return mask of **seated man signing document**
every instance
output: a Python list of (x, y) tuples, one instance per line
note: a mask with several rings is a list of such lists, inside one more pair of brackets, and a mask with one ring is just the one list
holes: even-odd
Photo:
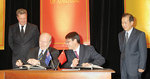
[[(59, 63), (58, 59), (59, 53), (59, 51), (51, 47), (49, 47), (51, 43), (51, 35), (50, 35), (47, 33), (43, 33), (40, 35), (39, 42), (39, 47), (34, 48), (29, 51), (27, 63), (33, 65), (40, 65), (45, 67), (49, 67), (55, 69), (56, 69)], [(17, 66), (22, 66), (23, 64), (21, 60), (18, 60), (16, 63)]]
[(98, 53), (96, 51), (93, 46), (86, 45), (80, 44), (80, 38), (78, 34), (79, 33), (73, 32), (68, 33), (65, 37), (66, 41), (66, 44), (69, 49), (70, 50), (65, 51), (67, 58), (67, 62), (63, 64), (65, 65), (61, 66), (65, 68), (80, 66), (84, 67), (88, 67), (93, 65), (97, 65), (100, 66), (104, 64), (105, 62), (105, 60), (103, 56), (102, 56)]

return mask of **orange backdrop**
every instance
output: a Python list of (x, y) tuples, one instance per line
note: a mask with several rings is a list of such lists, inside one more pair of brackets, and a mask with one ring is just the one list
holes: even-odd
[(124, 0), (125, 6), (124, 4), (125, 9), (124, 9), (126, 13), (131, 13), (136, 19), (136, 24), (135, 28), (136, 28), (145, 32), (146, 35), (147, 47), (150, 48), (150, 0)]
[(4, 35), (5, 31), (5, 0), (0, 0), (0, 50), (4, 50), (4, 39), (5, 33)]
[(54, 48), (61, 49), (66, 49), (65, 40), (65, 35), (70, 32), (75, 31), (80, 35), (82, 39), (81, 39), (84, 44), (90, 44), (90, 39), (89, 22), (89, 0), (40, 0), (40, 28), (41, 33), (43, 32), (47, 32), (51, 34), (53, 38), (52, 39), (52, 45)]

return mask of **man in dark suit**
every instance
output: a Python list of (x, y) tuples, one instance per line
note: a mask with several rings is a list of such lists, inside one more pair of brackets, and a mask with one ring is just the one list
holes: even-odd
[[(53, 69), (57, 69), (57, 68), (59, 64), (58, 58), (59, 54), (59, 51), (51, 47), (49, 47), (51, 43), (51, 35), (50, 35), (47, 33), (42, 33), (40, 36), (39, 43), (39, 47), (36, 47), (32, 49), (29, 51), (27, 59), (28, 59), (27, 62), (28, 64), (35, 65), (40, 65), (45, 67), (49, 67)], [(24, 64), (19, 61), (15, 63), (18, 65), (16, 66), (21, 66)]]
[(93, 46), (91, 46), (80, 44), (80, 39), (79, 35), (75, 32), (71, 32), (67, 34), (66, 37), (65, 36), (67, 47), (71, 50), (66, 51), (67, 61), (62, 67), (66, 67), (65, 68), (69, 67), (84, 66), (84, 67), (87, 66), (98, 65), (100, 66), (104, 64), (105, 62), (104, 56), (103, 58), (99, 53), (97, 53)]
[(120, 58), (121, 64), (121, 79), (140, 79), (141, 77), (141, 73), (144, 72), (146, 64), (147, 54), (147, 49), (146, 42), (145, 33), (134, 28), (133, 26), (134, 22), (134, 18), (131, 14), (125, 13), (124, 15), (123, 13), (122, 20), (122, 26), (124, 30), (125, 31), (120, 32), (118, 36), (119, 40), (119, 44), (121, 53), (121, 60)]
[(15, 24), (10, 26), (9, 28), (9, 32), (8, 39), (9, 45), (12, 50), (13, 54), (12, 52), (12, 60), (13, 68), (17, 67), (16, 66), (16, 61), (19, 59), (23, 62), (27, 61), (26, 60), (27, 54), (29, 51), (29, 49), (34, 47), (38, 45), (38, 41), (39, 35), (38, 27), (36, 25), (29, 23), (27, 23), (27, 11), (24, 9), (18, 9), (16, 12), (17, 20), (18, 18), (18, 23)]

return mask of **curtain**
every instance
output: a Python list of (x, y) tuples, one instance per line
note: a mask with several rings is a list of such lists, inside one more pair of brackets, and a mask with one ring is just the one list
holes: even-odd
[[(89, 0), (90, 16), (90, 33), (91, 45), (93, 45), (95, 47), (96, 51), (100, 53), (101, 55), (105, 57), (106, 61), (106, 62), (103, 66), (106, 68), (111, 68), (115, 70), (116, 72), (117, 73), (113, 74), (113, 79), (120, 79), (120, 54), (118, 42), (118, 33), (122, 31), (123, 30), (121, 26), (121, 15), (123, 14), (124, 8), (124, 0)], [(40, 0), (6, 0), (6, 8), (5, 23), (5, 50), (0, 50), (0, 63), (3, 63), (1, 64), (0, 65), (0, 69), (9, 69), (12, 67), (11, 64), (11, 51), (8, 45), (8, 33), (9, 25), (13, 24), (18, 22), (16, 18), (16, 10), (19, 8), (23, 8), (27, 9), (28, 13), (28, 22), (38, 25), (39, 28), (40, 26)], [(148, 64), (147, 67), (147, 69), (143, 76), (144, 79), (146, 79), (146, 76), (150, 76), (147, 74), (150, 72), (149, 70), (150, 68)], [(150, 52), (149, 48), (148, 51), (149, 52)], [(150, 56), (149, 54), (148, 52), (148, 56)], [(148, 60), (149, 61), (149, 57)], [(149, 62), (147, 63), (149, 64)]]
[[(106, 61), (104, 67), (109, 68), (111, 68), (115, 70), (117, 74), (115, 74), (115, 79), (119, 79), (120, 67), (119, 68), (120, 62), (120, 54), (118, 42), (118, 34), (121, 30), (122, 32), (121, 21), (121, 17), (123, 13), (124, 9), (124, 0), (90, 0), (90, 23), (91, 41), (91, 45), (93, 45), (97, 51), (105, 57)], [(117, 75), (119, 76), (116, 76)]]
[(8, 32), (9, 26), (18, 22), (16, 16), (16, 10), (20, 8), (22, 8), (27, 9), (28, 13), (28, 22), (38, 25), (39, 28), (40, 22), (40, 0), (5, 0), (6, 6), (5, 23), (5, 50), (0, 50), (0, 69), (11, 69), (12, 67), (11, 58), (12, 60), (11, 56), (12, 57), (11, 49), (9, 48), (8, 41)]

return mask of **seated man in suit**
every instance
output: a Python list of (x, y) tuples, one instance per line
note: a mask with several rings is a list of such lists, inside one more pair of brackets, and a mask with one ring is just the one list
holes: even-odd
[[(91, 46), (80, 44), (80, 39), (79, 35), (75, 32), (69, 32), (71, 33), (67, 34), (65, 38), (66, 40), (67, 47), (70, 49), (70, 50), (64, 52), (66, 52), (67, 60), (68, 61), (61, 66), (65, 68), (72, 67), (81, 66), (86, 67), (84, 66), (98, 65), (100, 66), (104, 64), (105, 62), (104, 56), (103, 58), (99, 53), (97, 53), (93, 46)], [(69, 51), (71, 50), (72, 50), (73, 51)], [(73, 55), (70, 55), (71, 54)]]
[[(40, 35), (39, 42), (39, 47), (34, 48), (30, 50), (27, 58), (28, 59), (27, 63), (33, 65), (40, 65), (45, 67), (49, 67), (55, 69), (56, 69), (59, 63), (58, 59), (59, 53), (59, 51), (51, 47), (49, 47), (51, 43), (51, 35), (50, 35), (47, 33), (43, 33)], [(16, 63), (17, 66), (21, 66), (24, 64), (20, 61), (22, 60), (18, 60)]]

